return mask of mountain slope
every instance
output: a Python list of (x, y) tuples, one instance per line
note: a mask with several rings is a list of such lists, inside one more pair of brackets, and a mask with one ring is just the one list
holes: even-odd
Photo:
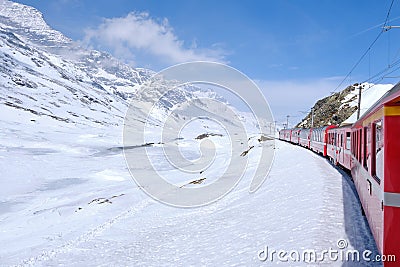
[(335, 124), (335, 125), (348, 124), (354, 123), (357, 119), (358, 99), (359, 88), (361, 87), (361, 101), (360, 116), (362, 116), (368, 109), (371, 106), (382, 96), (394, 86), (391, 84), (373, 84), (365, 83), (363, 84), (356, 84), (349, 86), (342, 91), (333, 94), (317, 101), (313, 108), (314, 112), (308, 113), (306, 117), (302, 119), (302, 121), (296, 125), (296, 127), (305, 128), (311, 127), (312, 119), (312, 115), (314, 116), (313, 121), (313, 126), (318, 127)]

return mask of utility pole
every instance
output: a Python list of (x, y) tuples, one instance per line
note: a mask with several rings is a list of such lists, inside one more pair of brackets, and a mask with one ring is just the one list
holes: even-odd
[(358, 103), (357, 116), (357, 120), (358, 120), (360, 116), (361, 100), (361, 93), (362, 87), (360, 84), (358, 88), (359, 90), (358, 99)]
[(311, 108), (311, 128), (313, 128), (314, 122), (314, 108)]
[(288, 129), (289, 127), (289, 122), (288, 122), (290, 115), (285, 116), (287, 117), (287, 122), (286, 123)]

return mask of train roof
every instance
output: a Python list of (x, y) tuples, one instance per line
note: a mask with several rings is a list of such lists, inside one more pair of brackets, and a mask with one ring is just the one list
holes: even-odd
[(354, 125), (358, 124), (371, 114), (373, 112), (379, 108), (383, 105), (393, 100), (398, 97), (400, 97), (400, 82), (393, 87), (393, 88), (388, 91), (378, 100), (355, 122)]

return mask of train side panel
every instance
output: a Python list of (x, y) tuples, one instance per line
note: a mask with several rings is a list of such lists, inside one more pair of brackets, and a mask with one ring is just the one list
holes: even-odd
[(400, 266), (400, 106), (387, 106), (385, 109), (383, 148), (384, 160), (383, 158), (384, 168), (384, 192), (383, 199), (384, 217), (383, 250), (383, 254), (387, 255), (396, 254), (397, 264), (389, 265), (386, 266)]
[(299, 140), (299, 145), (300, 145), (306, 148), (310, 148), (310, 143), (311, 133), (312, 129), (310, 128), (300, 129)]
[(290, 142), (291, 142), (295, 144), (299, 144), (300, 133), (301, 129), (293, 129), (291, 133), (291, 135)]
[(327, 156), (327, 151), (328, 133), (327, 133), (329, 129), (335, 128), (337, 126), (332, 125), (318, 128), (313, 128), (312, 131), (311, 135), (310, 148), (314, 151), (323, 155), (324, 157)]
[(337, 165), (337, 154), (338, 150), (337, 133), (338, 132), (337, 128), (332, 128), (327, 131), (327, 155), (331, 160), (333, 163)]
[(340, 152), (339, 153), (339, 159), (338, 163), (345, 168), (349, 170), (351, 170), (351, 150), (350, 152), (351, 146), (351, 126), (347, 126), (349, 127), (343, 127), (342, 130), (342, 148)]
[(400, 229), (399, 225), (400, 221), (400, 130), (400, 106), (390, 106), (386, 105), (378, 109), (352, 127), (352, 166), (351, 170), (353, 178), (372, 232), (379, 250), (384, 255), (395, 255), (397, 260), (397, 264), (393, 262), (385, 262), (383, 266), (399, 266), (400, 256)]
[(279, 139), (282, 140), (290, 142), (291, 134), (291, 129), (283, 129), (279, 131)]
[(346, 169), (351, 170), (351, 154), (350, 150), (351, 142), (351, 126), (346, 126), (338, 128), (332, 128), (327, 130), (327, 155), (335, 165), (340, 165)]

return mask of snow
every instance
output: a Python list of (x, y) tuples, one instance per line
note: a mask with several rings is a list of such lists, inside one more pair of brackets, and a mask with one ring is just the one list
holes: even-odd
[[(361, 100), (360, 117), (377, 101), (388, 91), (393, 88), (393, 84), (373, 84), (366, 83), (362, 84), (365, 87), (362, 91)], [(345, 120), (342, 124), (351, 124), (357, 121), (357, 112), (356, 110), (349, 118)], [(351, 105), (349, 106), (357, 106), (358, 102), (358, 90), (354, 90), (356, 91), (350, 93), (349, 96), (354, 96), (353, 94), (357, 93), (357, 98), (349, 104)]]
[[(257, 255), (265, 246), (277, 250), (327, 249), (331, 247), (335, 249), (337, 240), (344, 239), (348, 241), (350, 249), (369, 249), (377, 253), (365, 219), (361, 214), (359, 203), (352, 183), (347, 175), (331, 166), (325, 159), (305, 149), (282, 142), (277, 142), (275, 161), (266, 182), (253, 195), (248, 192), (250, 175), (245, 176), (235, 189), (219, 201), (199, 208), (188, 209), (176, 208), (159, 203), (143, 193), (131, 179), (121, 152), (107, 149), (118, 145), (120, 138), (118, 128), (100, 129), (88, 127), (65, 129), (58, 136), (47, 130), (27, 132), (23, 125), (15, 123), (10, 128), (1, 127), (1, 135), (9, 136), (6, 132), (11, 131), (19, 135), (18, 144), (2, 143), (0, 169), (4, 170), (1, 182), (0, 242), (8, 245), (0, 251), (2, 265), (24, 264), (41, 265), (70, 265), (74, 266), (117, 265), (145, 266), (232, 265), (249, 266), (262, 264)], [(188, 143), (200, 128), (196, 128), (185, 134), (191, 138), (180, 141)], [(174, 169), (164, 172), (172, 180), (176, 180)], [(256, 155), (262, 148), (256, 147), (249, 155)], [(343, 262), (329, 262), (333, 266), (341, 266)], [(223, 140), (216, 137), (212, 140), (217, 144)], [(296, 263), (297, 267), (307, 263)], [(283, 264), (275, 261), (270, 264)], [(59, 141), (63, 140), (61, 148)]]

